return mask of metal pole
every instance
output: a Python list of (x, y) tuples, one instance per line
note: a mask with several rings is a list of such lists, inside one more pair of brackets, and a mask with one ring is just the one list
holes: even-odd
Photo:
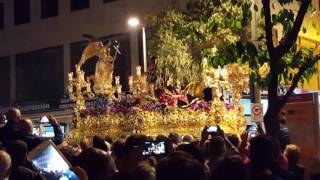
[(145, 27), (142, 27), (142, 31), (143, 45), (143, 66), (144, 72), (147, 72), (147, 58), (146, 43), (146, 38)]

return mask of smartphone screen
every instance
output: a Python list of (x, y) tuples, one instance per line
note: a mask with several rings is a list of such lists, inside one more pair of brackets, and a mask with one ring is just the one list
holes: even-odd
[(146, 141), (144, 145), (144, 148), (142, 154), (144, 156), (151, 156), (152, 154), (153, 142), (147, 141)]
[(212, 133), (213, 132), (217, 132), (218, 129), (217, 126), (210, 126), (207, 128), (207, 132)]
[[(34, 125), (33, 130), (33, 134), (36, 135), (44, 137), (49, 137), (47, 138), (53, 137), (55, 136), (53, 126), (50, 124), (42, 124), (38, 125)], [(65, 127), (64, 125), (60, 125), (60, 128), (63, 133), (65, 133)], [(40, 127), (41, 125), (41, 129)]]
[(144, 149), (142, 153), (143, 156), (160, 155), (165, 154), (166, 152), (165, 147), (165, 143), (162, 141), (157, 143), (155, 142), (146, 141), (144, 145)]
[(156, 155), (161, 155), (166, 153), (165, 148), (165, 144), (162, 140), (162, 142), (156, 143), (154, 145), (153, 153)]
[(256, 124), (250, 124), (248, 125), (247, 126), (247, 130), (249, 137), (253, 137), (257, 136), (257, 132), (258, 128)]

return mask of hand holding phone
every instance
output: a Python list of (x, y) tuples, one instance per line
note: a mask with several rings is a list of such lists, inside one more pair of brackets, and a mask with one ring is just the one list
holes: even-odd
[(248, 126), (247, 124), (247, 129), (248, 135), (251, 139), (252, 138), (258, 135), (258, 126), (255, 124), (249, 124)]
[(51, 115), (50, 114), (48, 120), (49, 118), (49, 123), (52, 125), (58, 125), (59, 124), (56, 118), (55, 118)]
[(44, 115), (40, 117), (40, 123), (42, 124), (49, 123), (49, 120), (47, 116), (45, 115)]

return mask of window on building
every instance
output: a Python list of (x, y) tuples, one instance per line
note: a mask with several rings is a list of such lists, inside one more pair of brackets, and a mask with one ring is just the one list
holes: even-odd
[(59, 9), (59, 5), (58, 0), (41, 0), (41, 18), (47, 18), (51, 17), (58, 16)]
[(29, 0), (14, 0), (14, 17), (15, 25), (24, 24), (30, 22), (30, 4)]
[(108, 3), (116, 1), (117, 0), (103, 0), (103, 3)]
[(71, 10), (72, 11), (74, 11), (84, 9), (89, 8), (90, 4), (90, 1), (88, 0), (70, 0), (71, 6), (70, 4)]
[(63, 52), (63, 47), (59, 46), (36, 51), (19, 54), (15, 55), (16, 61), (16, 97), (18, 102), (31, 101), (35, 101), (51, 99), (58, 99), (62, 97), (64, 93), (64, 89)]
[(4, 29), (4, 4), (2, 3), (0, 3), (0, 29)]
[(1, 86), (0, 91), (0, 105), (5, 106), (9, 104), (10, 102), (10, 57), (4, 57), (0, 58), (0, 82)]

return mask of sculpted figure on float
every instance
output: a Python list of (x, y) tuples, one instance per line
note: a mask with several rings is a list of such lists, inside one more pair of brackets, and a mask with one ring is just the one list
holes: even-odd
[(109, 95), (113, 93), (112, 81), (113, 79), (114, 59), (115, 61), (116, 56), (119, 52), (117, 48), (119, 47), (115, 46), (116, 50), (116, 54), (115, 56), (111, 56), (110, 52), (111, 42), (105, 45), (101, 42), (99, 41), (95, 41), (90, 43), (89, 44), (85, 49), (83, 52), (81, 59), (78, 65), (76, 66), (80, 67), (89, 59), (92, 57), (96, 56), (100, 59), (96, 62), (95, 74), (89, 77), (88, 78), (88, 82), (93, 82), (93, 91), (97, 94)]

